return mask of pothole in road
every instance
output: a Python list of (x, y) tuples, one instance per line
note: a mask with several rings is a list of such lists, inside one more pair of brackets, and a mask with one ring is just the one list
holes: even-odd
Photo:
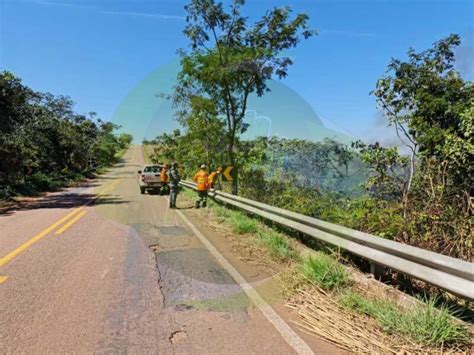
[(160, 227), (156, 227), (155, 231), (156, 235), (154, 239), (154, 245), (149, 245), (155, 252), (191, 247), (195, 244), (195, 240), (193, 244), (193, 238), (189, 231), (182, 227), (178, 226), (164, 226)]
[(187, 306), (200, 310), (241, 312), (246, 313), (249, 306), (248, 300), (240, 287), (234, 280), (207, 251), (201, 248), (188, 248), (163, 251), (155, 251), (156, 263), (160, 277), (160, 285), (165, 307), (172, 307), (177, 311), (185, 311)]
[(184, 331), (179, 330), (174, 332), (170, 335), (169, 339), (172, 344), (177, 344), (182, 342), (186, 340), (187, 338), (187, 333)]
[(151, 223), (142, 223), (133, 225), (142, 239), (143, 239), (148, 246), (154, 250), (163, 250), (187, 247), (192, 243), (192, 235), (187, 229), (180, 226), (161, 226)]
[(162, 227), (157, 227), (158, 232), (161, 236), (166, 237), (187, 237), (191, 236), (190, 232), (186, 229), (182, 227), (178, 226), (164, 226)]

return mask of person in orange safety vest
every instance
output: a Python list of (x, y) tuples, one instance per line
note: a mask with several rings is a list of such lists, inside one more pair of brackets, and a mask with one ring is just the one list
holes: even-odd
[(208, 191), (210, 187), (209, 180), (209, 175), (207, 171), (207, 167), (204, 163), (200, 168), (200, 169), (195, 175), (193, 179), (197, 185), (198, 195), (198, 199), (196, 202), (195, 207), (198, 208), (202, 207), (206, 207), (207, 201)]
[(168, 184), (169, 178), (167, 170), (167, 166), (168, 165), (164, 164), (161, 170), (160, 175), (160, 181), (162, 185), (162, 189), (160, 189), (166, 193), (168, 189)]
[(210, 188), (217, 188), (221, 190), (220, 177), (220, 175), (222, 171), (222, 167), (219, 167), (209, 175), (209, 182)]

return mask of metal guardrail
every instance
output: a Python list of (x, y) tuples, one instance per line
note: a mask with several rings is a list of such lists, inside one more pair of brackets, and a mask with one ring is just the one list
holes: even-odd
[[(338, 247), (364, 258), (377, 265), (389, 268), (444, 289), (449, 292), (465, 299), (474, 300), (474, 264), (450, 257), (379, 237), (327, 222), (245, 198), (229, 194), (220, 191), (210, 190), (210, 196), (219, 201), (263, 218), (327, 243)], [(184, 181), (180, 184), (186, 188), (196, 189), (195, 183)]]

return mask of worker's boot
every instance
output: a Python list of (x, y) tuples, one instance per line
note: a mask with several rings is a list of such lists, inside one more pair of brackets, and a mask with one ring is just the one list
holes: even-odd
[(200, 201), (196, 201), (195, 206), (195, 208), (199, 209), (200, 207)]

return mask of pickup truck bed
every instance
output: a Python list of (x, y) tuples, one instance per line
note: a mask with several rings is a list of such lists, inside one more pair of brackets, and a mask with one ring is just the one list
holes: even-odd
[(160, 179), (160, 174), (162, 167), (158, 165), (145, 165), (142, 170), (139, 171), (139, 181), (140, 191), (143, 195), (147, 190), (152, 190), (158, 193), (164, 185)]

